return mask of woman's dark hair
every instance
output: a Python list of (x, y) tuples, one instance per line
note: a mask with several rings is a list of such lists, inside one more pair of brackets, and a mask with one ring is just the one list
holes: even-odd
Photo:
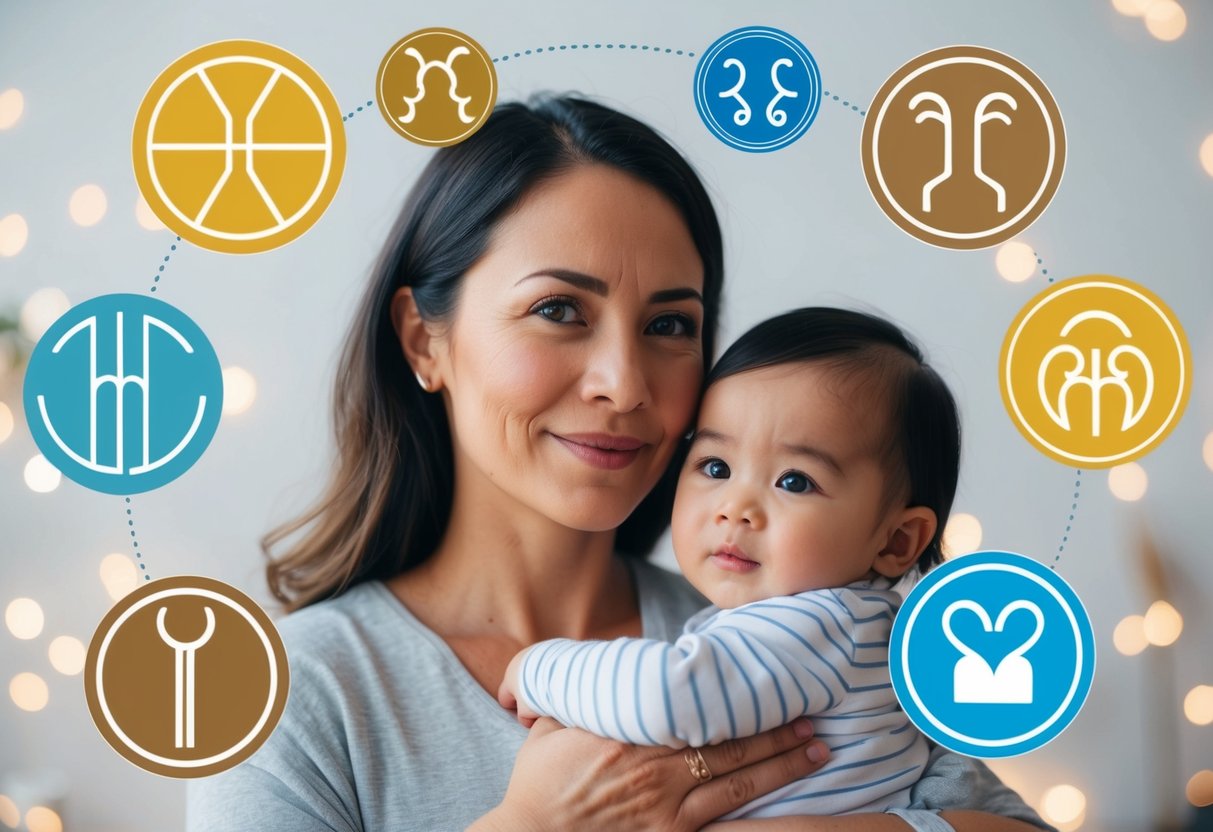
[(866, 386), (888, 405), (892, 423), (880, 455), (892, 475), (885, 497), (886, 509), (897, 496), (905, 494), (906, 506), (924, 506), (934, 510), (938, 523), (935, 534), (916, 562), (920, 573), (943, 561), (942, 536), (953, 501), (958, 479), (961, 445), (958, 409), (950, 391), (936, 371), (926, 364), (921, 350), (894, 324), (869, 314), (830, 307), (808, 307), (788, 312), (756, 325), (729, 347), (705, 380), (705, 388), (732, 375), (761, 368), (797, 362), (827, 361), (843, 372), (860, 374)]
[[(492, 231), (532, 187), (581, 164), (601, 164), (628, 173), (658, 190), (681, 212), (704, 268), (702, 337), (705, 371), (713, 353), (723, 272), (722, 242), (717, 217), (704, 187), (687, 161), (648, 125), (605, 106), (574, 97), (543, 97), (530, 102), (499, 105), (480, 130), (463, 142), (437, 151), (412, 189), (378, 261), (345, 343), (337, 374), (333, 407), (339, 459), (322, 499), (302, 515), (267, 534), (262, 541), (271, 592), (291, 610), (339, 593), (359, 581), (394, 576), (426, 560), (439, 545), (448, 523), (453, 495), (452, 443), (442, 398), (422, 392), (407, 364), (390, 316), (391, 301), (399, 287), (410, 286), (421, 316), (428, 321), (451, 320), (464, 274), (485, 253)], [(678, 459), (616, 533), (616, 550), (629, 555), (647, 555), (668, 523)], [(305, 533), (276, 560), (270, 550), (299, 530)]]

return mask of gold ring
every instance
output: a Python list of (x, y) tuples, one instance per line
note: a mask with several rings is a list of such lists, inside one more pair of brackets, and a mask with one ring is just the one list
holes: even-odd
[(713, 776), (704, 759), (701, 752), (698, 748), (688, 750), (684, 754), (684, 758), (691, 773), (698, 782), (705, 783), (711, 780)]

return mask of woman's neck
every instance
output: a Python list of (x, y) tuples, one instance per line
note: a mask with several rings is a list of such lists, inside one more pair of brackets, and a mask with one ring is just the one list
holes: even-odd
[(638, 605), (627, 565), (613, 555), (614, 531), (590, 532), (568, 528), (515, 502), (508, 506), (483, 494), (456, 494), (448, 527), (440, 546), (426, 562), (388, 583), (426, 623), (445, 637), (505, 636), (525, 645), (551, 637), (586, 638), (600, 637), (638, 616)]

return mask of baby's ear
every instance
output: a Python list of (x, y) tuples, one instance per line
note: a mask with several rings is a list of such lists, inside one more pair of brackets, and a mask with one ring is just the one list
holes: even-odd
[(938, 523), (935, 513), (932, 509), (922, 506), (901, 509), (895, 518), (884, 547), (876, 556), (872, 568), (881, 575), (891, 578), (899, 577), (912, 568), (934, 536)]

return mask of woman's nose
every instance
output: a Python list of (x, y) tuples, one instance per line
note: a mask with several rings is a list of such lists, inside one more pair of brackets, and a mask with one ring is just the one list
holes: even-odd
[(588, 361), (583, 384), (583, 398), (589, 401), (607, 401), (619, 412), (629, 412), (652, 404), (652, 393), (648, 378), (649, 367), (645, 365), (643, 350), (631, 339), (605, 333), (603, 337), (593, 350)]

